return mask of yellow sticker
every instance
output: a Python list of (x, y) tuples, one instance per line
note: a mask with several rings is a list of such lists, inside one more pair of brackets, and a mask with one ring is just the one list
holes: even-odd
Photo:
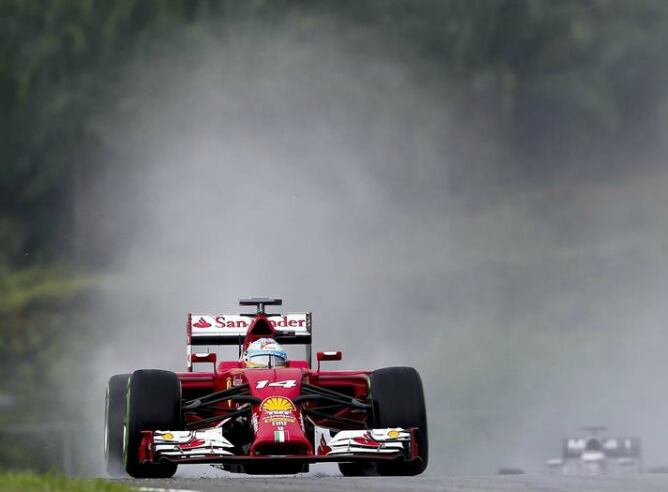
[(291, 411), (295, 410), (294, 404), (288, 399), (284, 397), (269, 397), (263, 401), (260, 407), (262, 411), (273, 412), (283, 411), (284, 412)]
[(170, 433), (166, 433), (162, 435), (162, 438), (165, 440), (172, 440), (174, 439), (174, 435)]
[(400, 436), (400, 432), (396, 430), (390, 430), (387, 435), (388, 435), (389, 438), (397, 438)]

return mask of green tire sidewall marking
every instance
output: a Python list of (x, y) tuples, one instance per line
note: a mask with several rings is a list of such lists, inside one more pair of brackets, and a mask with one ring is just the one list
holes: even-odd
[(105, 412), (104, 445), (105, 459), (108, 463), (110, 457), (109, 446), (109, 416), (110, 394), (110, 387), (108, 383), (106, 387), (105, 402)]
[(126, 395), (126, 410), (123, 422), (123, 463), (126, 469), (127, 468), (129, 457), (129, 436), (130, 434), (128, 430), (130, 418), (131, 385), (132, 377), (128, 378), (128, 385)]

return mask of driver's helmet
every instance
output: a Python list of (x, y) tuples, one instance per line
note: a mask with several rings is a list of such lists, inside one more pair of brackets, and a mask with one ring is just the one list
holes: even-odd
[(585, 451), (602, 451), (603, 449), (602, 443), (597, 439), (595, 438), (590, 438), (587, 442), (585, 447)]
[(287, 354), (283, 347), (273, 339), (269, 338), (260, 338), (249, 345), (242, 357), (242, 361), (247, 368), (263, 368), (286, 367), (287, 363)]

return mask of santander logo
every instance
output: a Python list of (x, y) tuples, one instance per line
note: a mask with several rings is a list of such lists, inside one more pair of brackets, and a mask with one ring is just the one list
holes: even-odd
[(212, 326), (212, 324), (207, 322), (203, 317), (199, 317), (201, 318), (196, 322), (192, 324), (193, 327), (200, 328), (208, 328)]
[[(216, 329), (222, 329), (226, 328), (233, 329), (247, 329), (251, 324), (253, 320), (244, 315), (226, 314), (221, 314), (215, 315), (203, 313), (191, 313), (191, 327), (197, 329), (205, 329), (209, 328)], [(302, 332), (307, 329), (308, 321), (308, 317), (306, 313), (293, 313), (289, 314), (277, 315), (267, 317), (268, 323), (274, 328), (280, 329), (285, 328)]]

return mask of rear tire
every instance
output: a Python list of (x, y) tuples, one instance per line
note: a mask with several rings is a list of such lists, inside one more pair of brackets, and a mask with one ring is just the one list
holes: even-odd
[(111, 377), (106, 388), (105, 419), (105, 431), (104, 436), (106, 469), (110, 477), (117, 478), (127, 476), (123, 464), (123, 448), (124, 442), (123, 433), (124, 421), (126, 410), (126, 398), (129, 374), (119, 374)]
[(177, 464), (169, 462), (164, 462), (156, 464), (143, 464), (138, 461), (138, 451), (142, 438), (141, 431), (154, 430), (180, 430), (182, 426), (181, 405), (181, 386), (177, 376), (173, 372), (158, 370), (138, 370), (133, 373), (129, 380), (127, 396), (127, 409), (125, 422), (124, 461), (126, 473), (135, 478), (171, 478), (177, 470)]
[(418, 453), (420, 459), (408, 462), (379, 462), (376, 466), (379, 475), (394, 476), (411, 476), (421, 474), (426, 468), (428, 464), (428, 442), (426, 409), (421, 379), (417, 371), (410, 367), (391, 367), (374, 371), (371, 376), (371, 395), (373, 402), (373, 428), (400, 427), (407, 429), (413, 427), (417, 428), (415, 435), (417, 443)]

